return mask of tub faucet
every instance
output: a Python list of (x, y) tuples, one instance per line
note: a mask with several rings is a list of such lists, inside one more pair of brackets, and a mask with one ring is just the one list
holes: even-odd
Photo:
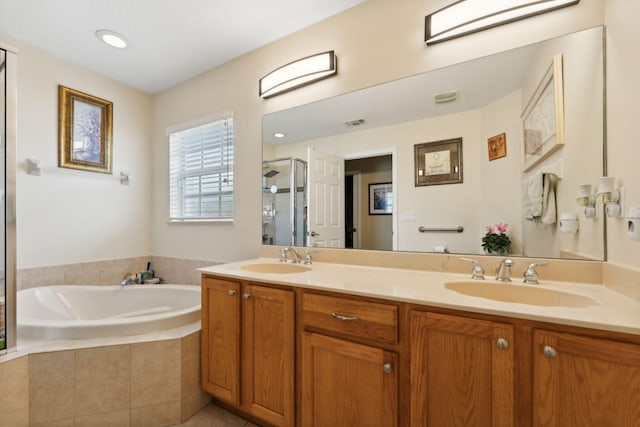
[(496, 271), (496, 281), (509, 282), (511, 281), (510, 275), (511, 277), (511, 268), (513, 265), (513, 261), (509, 258), (504, 258), (500, 263)]
[(124, 286), (133, 284), (137, 284), (136, 279), (135, 281), (135, 276), (129, 275), (127, 275), (120, 283), (121, 286)]

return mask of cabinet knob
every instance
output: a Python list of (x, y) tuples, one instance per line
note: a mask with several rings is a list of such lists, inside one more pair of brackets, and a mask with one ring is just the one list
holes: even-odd
[(496, 341), (496, 344), (499, 349), (505, 350), (509, 348), (509, 343), (506, 339), (502, 338), (498, 338)]
[(246, 294), (243, 294), (242, 298), (246, 300), (248, 300), (249, 299), (251, 295), (248, 293), (244, 293)]
[(388, 374), (392, 372), (392, 367), (391, 363), (385, 363), (383, 366), (383, 371)]
[(544, 346), (543, 351), (544, 356), (548, 358), (552, 359), (557, 357), (557, 352), (553, 347), (549, 346)]
[(228, 290), (228, 295), (233, 296), (236, 294), (236, 290)]

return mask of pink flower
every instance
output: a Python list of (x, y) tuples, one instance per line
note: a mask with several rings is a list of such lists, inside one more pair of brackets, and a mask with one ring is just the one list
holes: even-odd
[(494, 233), (494, 229), (493, 226), (486, 226), (486, 229), (487, 233)]
[(509, 224), (506, 224), (500, 223), (496, 225), (496, 227), (499, 233), (505, 233), (507, 229), (508, 225)]

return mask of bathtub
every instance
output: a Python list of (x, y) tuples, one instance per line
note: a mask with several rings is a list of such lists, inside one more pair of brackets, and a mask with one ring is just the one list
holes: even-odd
[(20, 339), (31, 340), (62, 340), (125, 336), (154, 332), (187, 325), (200, 320), (200, 287), (185, 285), (153, 285), (101, 286), (64, 285), (38, 287), (17, 291), (17, 334)]

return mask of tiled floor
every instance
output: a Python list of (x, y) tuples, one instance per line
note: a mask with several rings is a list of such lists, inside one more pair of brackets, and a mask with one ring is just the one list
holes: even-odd
[(207, 406), (197, 413), (187, 421), (174, 427), (253, 427), (257, 427), (256, 425), (239, 417), (238, 416), (219, 407), (212, 403)]

